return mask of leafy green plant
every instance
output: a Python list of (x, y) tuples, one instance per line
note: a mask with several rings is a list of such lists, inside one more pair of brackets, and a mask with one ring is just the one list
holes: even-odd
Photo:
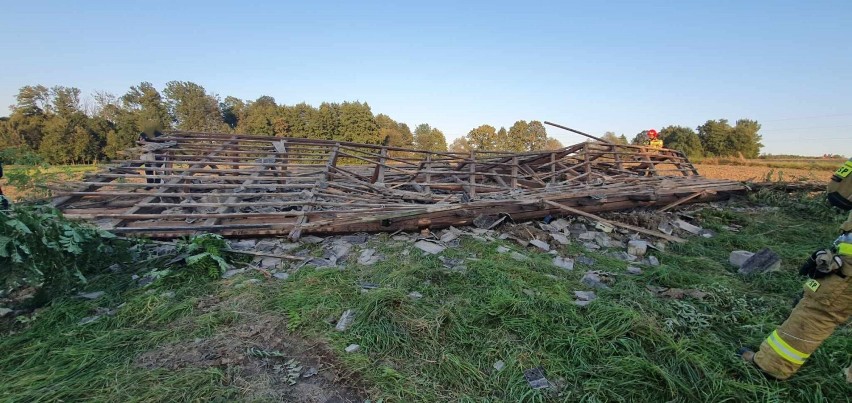
[(23, 287), (33, 287), (38, 290), (35, 301), (38, 306), (45, 303), (54, 297), (63, 295), (87, 283), (87, 276), (101, 271), (121, 259), (121, 255), (113, 245), (115, 241), (115, 235), (97, 228), (68, 221), (55, 209), (46, 206), (28, 207), (16, 206), (12, 210), (0, 212), (0, 281), (5, 289), (13, 290)]
[(227, 257), (227, 244), (222, 236), (215, 234), (203, 234), (178, 242), (178, 252), (188, 255), (185, 259), (187, 268), (194, 272), (199, 272), (213, 279), (219, 279), (225, 271), (229, 270), (232, 266)]

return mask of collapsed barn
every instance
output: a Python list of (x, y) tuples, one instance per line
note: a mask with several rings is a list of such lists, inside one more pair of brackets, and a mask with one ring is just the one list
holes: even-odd
[(309, 139), (173, 131), (146, 141), (127, 153), (132, 156), (68, 186), (53, 203), (69, 217), (87, 219), (115, 233), (165, 239), (206, 232), (232, 237), (288, 236), (294, 240), (305, 234), (412, 231), (469, 225), (498, 218), (519, 221), (555, 215), (582, 215), (643, 207), (669, 208), (682, 203), (717, 200), (745, 190), (740, 182), (705, 179), (682, 153), (672, 150), (590, 141), (551, 151), (520, 153), (470, 151), (466, 153), (424, 151), (385, 146)]

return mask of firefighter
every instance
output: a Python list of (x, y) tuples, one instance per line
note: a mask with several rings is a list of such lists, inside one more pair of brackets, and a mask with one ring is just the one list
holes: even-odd
[[(846, 322), (852, 314), (852, 253), (852, 190), (852, 157), (841, 168), (836, 171), (828, 185), (828, 200), (834, 206), (850, 212), (849, 216), (840, 228), (841, 235), (837, 238), (831, 248), (814, 252), (800, 269), (800, 274), (809, 278), (804, 285), (804, 294), (784, 323), (767, 336), (756, 353), (743, 347), (738, 352), (743, 359), (753, 363), (764, 372), (777, 379), (782, 380), (789, 378), (801, 367), (822, 342), (832, 334), (836, 327)], [(852, 382), (852, 365), (844, 371), (847, 382)]]
[[(8, 210), (9, 208), (9, 202), (3, 194), (2, 189), (2, 187), (0, 187), (0, 210)], [(3, 171), (2, 162), (0, 162), (0, 179), (4, 178), (3, 177)]]
[(663, 148), (664, 142), (658, 137), (658, 133), (655, 129), (651, 129), (647, 131), (648, 140), (646, 144), (652, 148), (659, 149)]

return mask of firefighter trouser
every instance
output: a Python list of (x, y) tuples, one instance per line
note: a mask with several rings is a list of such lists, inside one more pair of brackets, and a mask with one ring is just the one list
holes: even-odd
[(771, 333), (762, 343), (759, 350), (754, 357), (754, 362), (765, 372), (778, 379), (786, 379), (793, 375), (824, 340), (830, 336), (838, 325), (845, 323), (852, 313), (852, 266), (845, 261), (841, 271), (846, 277), (835, 274), (831, 274), (821, 279), (808, 280), (805, 285), (804, 295), (785, 322)]

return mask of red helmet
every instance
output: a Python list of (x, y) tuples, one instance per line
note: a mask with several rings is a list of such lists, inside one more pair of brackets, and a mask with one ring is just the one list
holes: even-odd
[(655, 129), (651, 129), (647, 131), (647, 135), (649, 139), (657, 139), (658, 135), (657, 131)]

